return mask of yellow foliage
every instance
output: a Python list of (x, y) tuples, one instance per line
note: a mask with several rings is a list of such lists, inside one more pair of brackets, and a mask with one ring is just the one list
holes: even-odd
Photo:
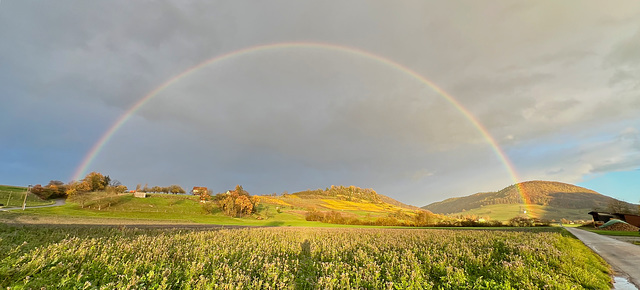
[(275, 204), (285, 206), (291, 206), (291, 204), (281, 200), (281, 199), (268, 196), (258, 196), (259, 200), (264, 203)]
[(385, 212), (386, 210), (376, 204), (359, 202), (355, 202), (342, 200), (328, 199), (322, 199), (322, 201), (326, 203), (324, 206), (330, 209), (339, 210), (359, 210), (364, 211), (381, 212)]

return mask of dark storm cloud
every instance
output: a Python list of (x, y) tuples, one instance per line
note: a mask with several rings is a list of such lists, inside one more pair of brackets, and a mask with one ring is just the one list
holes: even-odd
[[(637, 129), (640, 100), (637, 91), (640, 58), (637, 47), (640, 8), (634, 1), (611, 6), (588, 0), (578, 7), (570, 2), (411, 2), (357, 1), (344, 3), (272, 1), (161, 2), (3, 1), (0, 5), (0, 61), (1, 133), (9, 138), (1, 141), (2, 183), (46, 181), (70, 176), (92, 145), (119, 116), (149, 92), (189, 68), (215, 56), (253, 46), (271, 43), (305, 41), (333, 43), (369, 51), (409, 67), (448, 91), (480, 121), (505, 150), (525, 179), (543, 179), (549, 176), (572, 183), (590, 172), (625, 169), (640, 164), (632, 142), (614, 142), (610, 132)], [(405, 74), (368, 59), (342, 53), (310, 49), (282, 50), (244, 55), (198, 71), (171, 85), (136, 113), (110, 141), (90, 168), (105, 172), (132, 186), (139, 183), (209, 184), (221, 191), (240, 182), (261, 193), (322, 187), (334, 184), (353, 184), (377, 189), (401, 200), (420, 205), (452, 195), (499, 189), (513, 182), (486, 139), (461, 112), (427, 86)]]

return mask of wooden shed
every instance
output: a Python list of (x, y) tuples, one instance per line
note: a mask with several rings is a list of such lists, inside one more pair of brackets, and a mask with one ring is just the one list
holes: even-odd
[(135, 193), (134, 191), (134, 197), (139, 198), (146, 198), (146, 192), (140, 192), (136, 191)]

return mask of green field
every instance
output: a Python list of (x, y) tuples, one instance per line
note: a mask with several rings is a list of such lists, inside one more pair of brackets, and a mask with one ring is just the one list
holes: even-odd
[[(0, 185), (0, 203), (4, 207), (22, 207), (27, 189), (26, 187), (10, 186), (4, 185)], [(26, 201), (26, 206), (34, 206), (54, 204), (52, 201), (42, 200), (37, 196), (31, 193), (28, 193)]]
[(69, 199), (65, 205), (52, 207), (32, 209), (16, 212), (0, 212), (0, 221), (11, 223), (76, 223), (99, 224), (164, 223), (196, 223), (230, 225), (265, 226), (304, 226), (327, 227), (344, 227), (340, 225), (306, 221), (303, 211), (296, 208), (286, 207), (265, 203), (259, 205), (257, 214), (242, 218), (228, 217), (215, 208), (212, 213), (205, 212), (196, 196), (186, 195), (160, 194), (151, 194), (146, 198), (135, 198), (132, 194), (116, 195), (110, 195), (102, 193), (90, 193), (85, 196), (86, 200), (83, 204), (79, 199)]
[(558, 221), (564, 218), (570, 220), (590, 220), (591, 216), (587, 214), (591, 209), (560, 209), (549, 206), (537, 205), (531, 205), (525, 206), (521, 204), (497, 204), (495, 205), (489, 205), (478, 208), (456, 213), (446, 214), (449, 216), (456, 216), (475, 215), (481, 217), (489, 217), (491, 220), (506, 221), (514, 217), (520, 216), (524, 216), (524, 210), (528, 211), (526, 215), (530, 217), (548, 220), (554, 220)]
[(592, 232), (602, 235), (617, 236), (625, 236), (640, 237), (640, 232), (634, 231), (612, 231), (604, 230), (589, 228), (584, 228), (584, 227), (580, 229), (583, 229)]
[(386, 203), (378, 204), (367, 202), (357, 202), (342, 200), (335, 198), (300, 198), (294, 195), (287, 197), (260, 196), (260, 201), (256, 213), (240, 218), (230, 217), (221, 212), (213, 202), (209, 202), (210, 212), (205, 211), (197, 196), (189, 195), (161, 194), (151, 193), (145, 198), (136, 198), (131, 194), (110, 194), (103, 192), (93, 192), (67, 199), (65, 205), (45, 208), (29, 209), (19, 212), (0, 212), (0, 221), (16, 223), (36, 221), (40, 223), (67, 223), (71, 220), (80, 223), (125, 223), (148, 222), (171, 223), (198, 223), (232, 225), (267, 226), (302, 226), (343, 227), (344, 225), (305, 220), (307, 210), (336, 211), (347, 217), (356, 217), (362, 220), (372, 220), (401, 212), (409, 214), (414, 214), (411, 210), (403, 209)]
[(342, 289), (365, 288), (388, 289), (456, 289), (463, 288), (486, 289), (606, 289), (610, 287), (609, 267), (579, 241), (559, 228), (524, 230), (468, 230), (257, 228), (207, 230), (143, 229), (65, 226), (16, 226), (0, 225), (0, 287), (22, 288), (109, 289), (119, 288), (152, 289), (266, 288), (291, 289)]

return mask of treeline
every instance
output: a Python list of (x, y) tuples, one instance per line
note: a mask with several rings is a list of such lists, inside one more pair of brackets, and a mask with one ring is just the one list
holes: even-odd
[(373, 220), (365, 220), (350, 216), (345, 216), (341, 213), (337, 211), (321, 211), (311, 210), (306, 213), (305, 219), (308, 221), (318, 221), (326, 223), (338, 224), (357, 225), (393, 226), (427, 226), (435, 224), (442, 221), (441, 217), (426, 211), (418, 210), (412, 215), (402, 211), (391, 213), (386, 216), (377, 218)]
[(318, 196), (319, 197), (325, 196), (338, 197), (336, 198), (350, 201), (355, 200), (363, 200), (368, 201), (374, 203), (382, 203), (381, 197), (377, 194), (375, 190), (367, 188), (362, 188), (354, 186), (337, 186), (333, 185), (325, 189), (309, 190), (293, 193), (294, 195), (310, 197)]
[[(62, 181), (52, 180), (45, 186), (38, 184), (31, 188), (31, 192), (43, 199), (47, 199), (65, 197), (73, 197), (82, 194), (92, 192), (123, 193), (128, 191), (127, 187), (123, 185), (117, 180), (98, 172), (91, 172), (82, 179), (77, 181), (72, 181), (66, 184)], [(171, 193), (175, 194), (182, 193), (187, 193), (184, 189), (178, 185), (172, 185), (165, 187), (157, 186), (149, 187), (145, 184), (143, 188), (139, 183), (135, 191), (151, 193)]]
[(424, 211), (417, 211), (414, 216), (404, 212), (392, 213), (384, 217), (379, 217), (374, 220), (366, 220), (345, 216), (336, 211), (309, 211), (306, 215), (306, 221), (317, 221), (326, 223), (352, 225), (387, 226), (426, 227), (503, 227), (507, 226), (518, 227), (526, 227), (547, 226), (551, 225), (549, 221), (532, 218), (522, 217), (515, 217), (505, 223), (498, 221), (481, 221), (477, 219), (466, 218), (462, 219), (442, 218), (440, 216)]
[(172, 185), (164, 187), (158, 186), (154, 186), (150, 187), (146, 183), (143, 188), (140, 183), (136, 187), (136, 191), (138, 192), (153, 193), (162, 193), (169, 194), (167, 193), (178, 194), (183, 194), (187, 192), (180, 186), (178, 185)]
[(82, 180), (76, 181), (72, 181), (66, 184), (64, 182), (56, 180), (51, 180), (47, 185), (43, 186), (39, 184), (36, 185), (31, 188), (31, 192), (43, 199), (59, 198), (62, 197), (73, 196), (82, 193), (100, 191), (105, 191), (115, 193), (122, 193), (127, 191), (127, 187), (123, 185), (118, 181), (102, 174), (97, 172), (91, 172), (85, 176)]

